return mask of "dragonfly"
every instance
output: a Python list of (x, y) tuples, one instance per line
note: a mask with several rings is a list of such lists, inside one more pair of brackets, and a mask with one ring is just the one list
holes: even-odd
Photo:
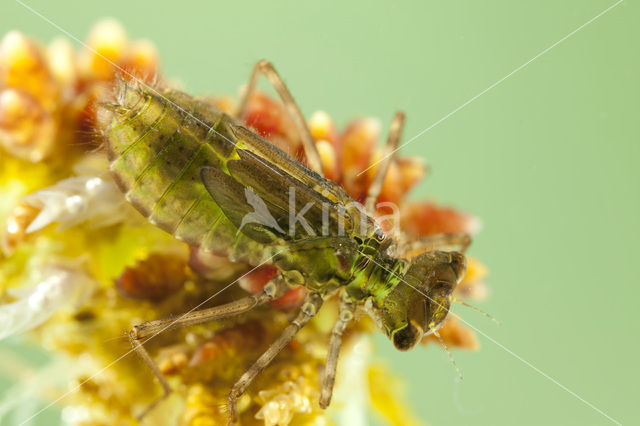
[[(114, 116), (104, 133), (111, 172), (127, 200), (153, 224), (170, 233), (176, 238), (202, 250), (225, 254), (233, 261), (257, 265), (267, 262), (275, 266), (279, 272), (260, 292), (229, 303), (188, 313), (178, 318), (153, 320), (134, 326), (129, 335), (133, 348), (156, 376), (163, 389), (163, 395), (140, 415), (146, 413), (171, 393), (171, 387), (141, 341), (164, 330), (195, 325), (242, 314), (281, 296), (292, 288), (305, 286), (306, 295), (294, 318), (271, 345), (246, 371), (229, 390), (228, 409), (230, 423), (237, 421), (236, 402), (258, 376), (318, 312), (327, 299), (339, 297), (339, 315), (329, 337), (328, 355), (322, 377), (319, 404), (323, 409), (330, 405), (343, 334), (359, 309), (367, 313), (400, 351), (412, 350), (425, 335), (434, 334), (444, 344), (438, 333), (455, 299), (452, 294), (466, 272), (465, 251), (471, 241), (467, 234), (441, 234), (407, 242), (385, 233), (374, 218), (376, 202), (402, 133), (404, 114), (399, 112), (394, 115), (384, 148), (384, 160), (379, 164), (363, 205), (354, 201), (341, 186), (323, 176), (321, 159), (301, 111), (282, 79), (270, 62), (262, 60), (255, 65), (247, 86), (234, 113), (224, 113), (209, 102), (174, 89), (148, 85), (139, 81), (119, 81), (115, 90), (115, 101), (105, 105)], [(262, 75), (272, 84), (299, 132), (308, 166), (302, 163), (261, 137), (243, 124), (248, 102)], [(441, 250), (454, 247), (460, 250)]]

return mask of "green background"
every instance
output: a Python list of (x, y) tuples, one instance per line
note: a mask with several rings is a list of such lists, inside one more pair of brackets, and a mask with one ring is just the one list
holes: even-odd
[[(407, 381), (407, 397), (421, 418), (434, 425), (607, 424), (611, 421), (528, 366), (521, 358), (623, 424), (639, 424), (638, 404), (640, 373), (638, 331), (640, 206), (640, 4), (626, 0), (447, 118), (404, 148), (401, 152), (426, 158), (433, 173), (413, 193), (458, 206), (482, 218), (483, 226), (470, 251), (490, 267), (490, 298), (480, 306), (504, 322), (498, 327), (472, 311), (456, 309), (463, 318), (491, 338), (481, 336), (480, 353), (453, 353), (465, 377), (460, 384), (444, 353), (434, 346), (398, 354), (382, 335), (376, 338), (379, 355)], [(615, 3), (610, 0), (367, 2), (170, 2), (147, 1), (59, 2), (29, 0), (29, 5), (81, 40), (99, 17), (112, 16), (122, 21), (132, 37), (151, 38), (160, 51), (165, 76), (178, 78), (191, 93), (235, 94), (258, 59), (269, 58), (281, 72), (306, 116), (319, 108), (328, 111), (341, 125), (354, 115), (378, 116), (386, 125), (397, 108), (408, 115), (405, 141), (438, 121)], [(3, 0), (0, 7), (0, 34), (15, 28), (45, 41), (61, 33), (15, 1)], [(50, 424), (57, 417), (50, 409), (33, 424)]]

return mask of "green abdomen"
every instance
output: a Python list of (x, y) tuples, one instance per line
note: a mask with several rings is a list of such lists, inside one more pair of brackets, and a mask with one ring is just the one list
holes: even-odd
[(106, 132), (108, 153), (112, 172), (128, 200), (151, 222), (189, 244), (200, 246), (204, 249), (226, 254), (232, 259), (256, 263), (264, 260), (264, 247), (243, 235), (229, 221), (210, 196), (201, 181), (200, 168), (208, 166), (224, 168), (221, 159), (233, 151), (235, 139), (227, 127), (231, 119), (210, 105), (192, 99), (172, 99), (171, 93), (164, 94), (169, 100), (127, 88), (121, 93), (119, 103), (113, 122)]

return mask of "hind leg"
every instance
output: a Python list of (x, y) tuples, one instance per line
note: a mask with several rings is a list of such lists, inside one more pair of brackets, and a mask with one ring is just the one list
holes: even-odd
[(205, 323), (241, 314), (281, 296), (290, 288), (283, 278), (277, 276), (266, 285), (261, 293), (243, 298), (233, 302), (207, 309), (190, 312), (177, 318), (169, 318), (150, 321), (134, 326), (129, 334), (130, 339), (133, 349), (149, 368), (159, 381), (163, 389), (163, 395), (151, 404), (141, 413), (136, 417), (141, 418), (171, 394), (171, 388), (158, 366), (143, 345), (143, 339), (149, 340), (162, 332), (167, 330)]
[(259, 76), (263, 74), (274, 88), (280, 97), (286, 109), (293, 121), (300, 135), (307, 160), (310, 168), (324, 177), (321, 159), (310, 131), (299, 107), (282, 79), (271, 63), (265, 60), (260, 60), (254, 67), (247, 87), (240, 100), (235, 114), (237, 118), (244, 120), (247, 109), (249, 100), (256, 88)]
[(369, 188), (365, 202), (365, 209), (368, 215), (372, 215), (375, 210), (376, 203), (381, 191), (389, 168), (394, 159), (402, 133), (404, 125), (405, 117), (404, 112), (397, 112), (394, 117), (390, 126), (387, 140), (383, 148), (382, 159), (379, 163), (372, 182)]
[(458, 246), (460, 252), (464, 253), (472, 241), (470, 235), (463, 233), (449, 233), (447, 234), (439, 234), (431, 235), (414, 240), (405, 242), (400, 244), (400, 254), (404, 256), (414, 257), (421, 253), (446, 247), (453, 246)]

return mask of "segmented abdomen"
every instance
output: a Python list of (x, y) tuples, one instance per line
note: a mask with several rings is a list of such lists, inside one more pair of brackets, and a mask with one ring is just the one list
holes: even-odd
[(232, 259), (257, 264), (265, 258), (265, 247), (238, 232), (214, 202), (201, 182), (200, 168), (208, 166), (224, 169), (223, 159), (233, 152), (235, 138), (230, 129), (231, 119), (213, 106), (178, 92), (165, 92), (160, 96), (152, 91), (123, 83), (119, 90), (115, 117), (106, 132), (108, 153), (112, 172), (128, 200), (153, 224), (173, 234), (177, 238), (193, 245), (200, 245), (203, 249), (228, 254)]

